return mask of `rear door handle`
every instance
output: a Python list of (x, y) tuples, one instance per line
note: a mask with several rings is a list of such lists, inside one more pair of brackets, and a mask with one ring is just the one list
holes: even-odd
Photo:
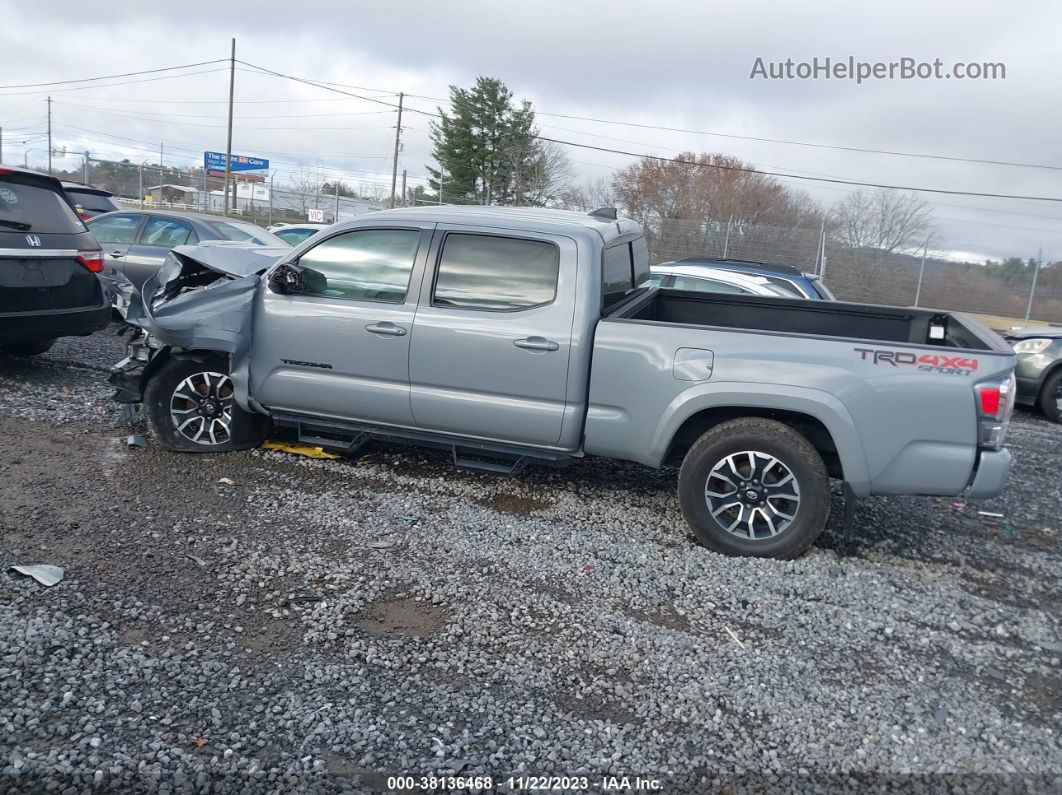
[(549, 352), (559, 350), (559, 345), (557, 342), (536, 336), (526, 338), (516, 339), (513, 344), (517, 347), (527, 350), (543, 352)]
[(365, 329), (371, 333), (382, 336), (392, 336), (396, 337), (406, 335), (406, 329), (396, 325), (388, 321), (366, 325)]

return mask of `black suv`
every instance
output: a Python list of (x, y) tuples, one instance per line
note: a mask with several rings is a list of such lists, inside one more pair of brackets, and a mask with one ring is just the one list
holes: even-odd
[(65, 181), (61, 183), (68, 198), (83, 221), (100, 214), (120, 210), (121, 206), (113, 198), (114, 194), (106, 190), (90, 185)]
[(59, 336), (87, 335), (106, 326), (110, 318), (110, 300), (98, 275), (103, 271), (103, 258), (99, 245), (78, 216), (57, 179), (30, 170), (0, 166), (0, 352), (24, 356), (45, 352)]

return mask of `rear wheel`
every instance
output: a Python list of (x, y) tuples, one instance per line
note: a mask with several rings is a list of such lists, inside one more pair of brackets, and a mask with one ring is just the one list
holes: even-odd
[(226, 452), (237, 448), (233, 441), (234, 417), (250, 424), (240, 441), (239, 448), (257, 446), (264, 439), (268, 426), (268, 418), (243, 412), (235, 403), (232, 384), (225, 361), (212, 356), (202, 361), (186, 359), (170, 359), (153, 375), (144, 392), (144, 403), (150, 425), (161, 446), (170, 450), (186, 452)]
[(56, 338), (48, 338), (50, 339), (36, 340), (12, 344), (1, 347), (0, 352), (11, 355), (21, 357), (26, 357), (41, 354), (47, 352), (56, 342)]
[(1056, 422), (1062, 422), (1062, 370), (1058, 370), (1046, 380), (1041, 390), (1039, 402), (1042, 410), (1049, 419)]
[(824, 528), (830, 509), (829, 481), (823, 459), (803, 435), (780, 422), (758, 418), (743, 418), (719, 424), (702, 435), (687, 453), (679, 474), (679, 497), (684, 516), (701, 543), (718, 552), (730, 555), (792, 559), (807, 551)]

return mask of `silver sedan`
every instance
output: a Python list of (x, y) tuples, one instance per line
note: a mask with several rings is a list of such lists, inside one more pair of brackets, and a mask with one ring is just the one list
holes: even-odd
[(243, 241), (266, 246), (288, 246), (289, 244), (257, 225), (242, 220), (204, 214), (161, 210), (124, 210), (102, 214), (88, 220), (86, 224), (102, 247), (107, 271), (122, 273), (138, 287), (160, 268), (170, 250), (176, 246), (211, 240)]

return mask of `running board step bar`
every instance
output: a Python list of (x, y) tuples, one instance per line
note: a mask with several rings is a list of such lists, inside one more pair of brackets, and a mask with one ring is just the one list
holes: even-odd
[(271, 416), (276, 425), (294, 428), (300, 443), (339, 451), (348, 456), (354, 456), (370, 441), (417, 445), (450, 451), (454, 465), (460, 469), (510, 476), (516, 476), (529, 465), (560, 467), (570, 462), (571, 457), (565, 454), (473, 440), (461, 439), (421, 431), (375, 426), (276, 412)]
[(531, 463), (528, 456), (522, 455), (515, 457), (496, 457), (481, 450), (473, 450), (453, 444), (452, 448), (453, 464), (458, 468), (473, 471), (497, 474), (511, 477), (517, 475)]

